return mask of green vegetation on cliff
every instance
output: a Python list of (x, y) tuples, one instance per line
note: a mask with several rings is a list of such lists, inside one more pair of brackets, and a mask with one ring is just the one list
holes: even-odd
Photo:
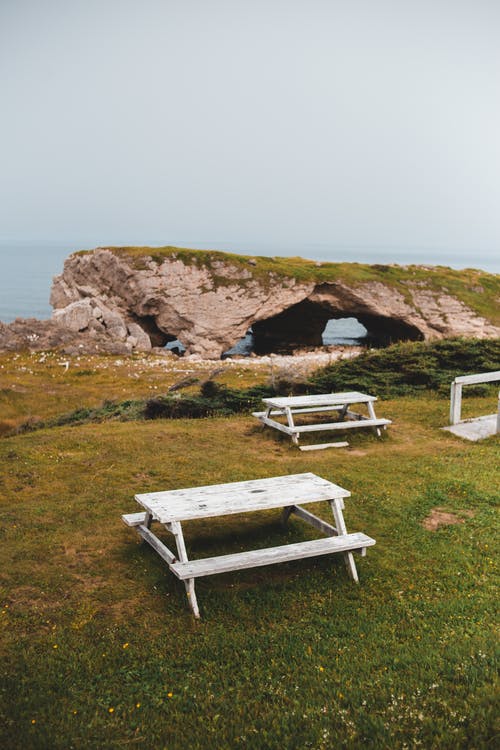
[[(348, 285), (357, 286), (369, 282), (377, 282), (396, 288), (408, 301), (411, 286), (420, 286), (456, 297), (474, 311), (494, 323), (500, 325), (500, 276), (476, 269), (457, 270), (442, 266), (407, 265), (408, 266), (353, 263), (343, 262), (339, 263), (314, 261), (296, 257), (274, 257), (242, 255), (212, 250), (197, 250), (168, 246), (159, 248), (143, 247), (112, 247), (106, 248), (117, 255), (131, 260), (137, 269), (145, 268), (149, 258), (158, 265), (173, 257), (188, 265), (193, 264), (210, 269), (217, 284), (229, 283), (221, 269), (221, 264), (229, 265), (237, 277), (241, 273), (240, 283), (244, 285), (251, 277), (268, 286), (280, 280), (293, 279), (298, 282), (319, 284), (341, 282)], [(79, 251), (84, 254), (91, 251)]]

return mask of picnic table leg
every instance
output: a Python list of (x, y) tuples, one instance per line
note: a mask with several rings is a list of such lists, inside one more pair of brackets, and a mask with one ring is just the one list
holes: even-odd
[[(288, 424), (291, 429), (295, 428), (293, 417), (290, 407), (285, 407), (285, 412)], [(291, 436), (292, 441), (295, 445), (299, 445), (299, 433), (295, 432)]]
[[(376, 419), (376, 416), (373, 404), (370, 400), (369, 402), (368, 400), (367, 405), (369, 416), (372, 419)], [(381, 437), (381, 432), (380, 428), (376, 427), (373, 428), (378, 437)]]
[[(344, 507), (344, 503), (342, 498), (338, 498), (330, 501), (331, 506), (335, 521), (335, 525), (339, 536), (348, 534), (347, 531), (342, 511)], [(359, 580), (353, 554), (352, 552), (347, 552), (343, 554), (349, 576), (358, 584)]]
[(293, 511), (293, 506), (287, 506), (283, 508), (283, 509), (281, 517), (281, 522), (284, 527), (286, 527), (289, 518)]
[(271, 407), (267, 407), (267, 408), (264, 414), (264, 418), (262, 419), (261, 428), (262, 432), (264, 430), (266, 426), (266, 422), (264, 420), (270, 417), (271, 409), (272, 411)]
[(349, 404), (345, 404), (340, 410), (336, 421), (340, 422), (344, 421), (345, 418), (349, 408)]
[[(273, 408), (269, 407), (266, 409), (265, 418), (270, 418), (272, 409)], [(263, 423), (262, 427), (265, 428), (265, 423)]]
[[(170, 529), (174, 536), (175, 537), (178, 555), (180, 562), (188, 562), (188, 558), (185, 545), (181, 524), (178, 522), (172, 522), (170, 525)], [(194, 586), (194, 579), (186, 579), (184, 582), (189, 605), (193, 613), (195, 618), (199, 619), (200, 615)]]

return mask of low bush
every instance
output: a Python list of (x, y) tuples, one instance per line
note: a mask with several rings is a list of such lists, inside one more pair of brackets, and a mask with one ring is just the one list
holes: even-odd
[[(307, 381), (281, 378), (272, 385), (258, 385), (242, 389), (230, 388), (211, 379), (202, 382), (198, 394), (170, 393), (146, 400), (129, 400), (121, 402), (106, 401), (101, 407), (91, 409), (83, 407), (46, 421), (28, 421), (18, 428), (18, 432), (32, 431), (39, 428), (115, 420), (204, 418), (212, 416), (227, 416), (262, 408), (262, 399), (271, 396), (356, 390), (375, 394), (380, 397), (387, 398), (416, 394), (431, 390), (448, 398), (450, 382), (458, 375), (500, 369), (500, 340), (454, 340), (397, 344), (385, 349), (370, 351), (354, 359), (344, 360), (320, 369)], [(477, 396), (486, 395), (495, 388), (496, 384), (475, 386), (464, 390), (464, 396)]]
[[(372, 393), (387, 398), (414, 394), (431, 389), (448, 397), (451, 383), (456, 376), (478, 372), (486, 372), (500, 369), (500, 340), (449, 339), (432, 342), (410, 342), (397, 344), (384, 349), (370, 351), (356, 358), (335, 363), (319, 370), (309, 379), (310, 393), (357, 390)], [(482, 386), (481, 394), (488, 392), (490, 386)], [(468, 396), (467, 388), (463, 395)]]
[(208, 379), (201, 387), (200, 395), (170, 396), (163, 396), (149, 400), (145, 403), (142, 414), (145, 419), (170, 418), (194, 418), (229, 415), (248, 411), (260, 407), (262, 398), (271, 396), (274, 392), (270, 386), (255, 386), (245, 389), (232, 389)]

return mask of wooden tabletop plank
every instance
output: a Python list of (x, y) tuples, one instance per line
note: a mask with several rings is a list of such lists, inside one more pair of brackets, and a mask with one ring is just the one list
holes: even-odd
[(376, 401), (376, 397), (358, 392), (342, 392), (338, 393), (322, 394), (313, 395), (282, 397), (264, 398), (263, 402), (269, 406), (277, 408), (293, 407), (319, 406), (364, 403)]
[(312, 473), (305, 473), (243, 482), (230, 483), (135, 495), (136, 500), (153, 515), (154, 519), (162, 523), (242, 513), (332, 499), (350, 497), (350, 492)]

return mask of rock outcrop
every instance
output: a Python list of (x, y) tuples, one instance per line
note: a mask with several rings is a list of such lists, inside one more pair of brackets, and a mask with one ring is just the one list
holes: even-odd
[[(479, 272), (413, 267), (363, 266), (359, 264), (321, 264), (293, 259), (270, 259), (188, 251), (171, 248), (159, 249), (100, 248), (90, 252), (73, 254), (66, 260), (63, 273), (54, 279), (51, 296), (54, 313), (51, 321), (38, 322), (20, 321), (0, 328), (0, 348), (18, 348), (23, 337), (31, 348), (62, 346), (67, 350), (128, 352), (145, 351), (179, 338), (188, 353), (208, 358), (218, 358), (241, 339), (252, 326), (256, 351), (265, 352), (321, 345), (321, 334), (329, 318), (354, 317), (364, 324), (375, 341), (441, 338), (451, 336), (498, 337), (500, 328), (480, 313), (481, 305), (472, 306), (470, 302), (485, 292), (480, 283), (484, 275), (500, 291), (499, 278)], [(446, 286), (447, 275), (451, 277), (453, 293)]]

